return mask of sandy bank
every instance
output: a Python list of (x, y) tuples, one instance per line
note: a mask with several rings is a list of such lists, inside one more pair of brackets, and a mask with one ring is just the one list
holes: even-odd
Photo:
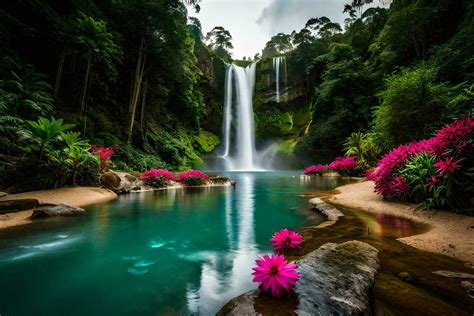
[[(109, 190), (95, 187), (73, 187), (69, 188), (63, 188), (47, 190), (27, 192), (18, 194), (15, 194), (0, 198), (0, 201), (5, 200), (20, 199), (31, 198), (36, 199), (43, 203), (59, 204), (61, 203), (77, 207), (81, 207), (92, 204), (106, 202), (114, 199), (118, 196), (113, 192)], [(0, 229), (15, 226), (31, 223), (29, 218), (32, 214), (32, 210), (18, 212), (2, 215), (0, 215)]]
[(330, 202), (351, 208), (362, 210), (377, 214), (382, 213), (400, 217), (428, 224), (430, 228), (427, 232), (417, 235), (398, 239), (404, 243), (420, 249), (447, 255), (463, 260), (467, 261), (474, 265), (474, 217), (439, 211), (434, 211), (416, 210), (414, 205), (389, 202), (383, 200), (382, 197), (374, 192), (374, 183), (369, 181), (359, 183), (351, 184), (337, 188), (338, 193), (324, 199)]

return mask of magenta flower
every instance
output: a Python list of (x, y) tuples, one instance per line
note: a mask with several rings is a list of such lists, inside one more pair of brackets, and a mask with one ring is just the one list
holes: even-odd
[(439, 181), (439, 179), (435, 176), (431, 176), (429, 180), (429, 184), (433, 186), (437, 184)]
[(275, 232), (271, 240), (272, 241), (272, 245), (277, 253), (281, 254), (284, 250), (291, 249), (300, 248), (303, 241), (303, 236), (295, 231), (285, 228), (278, 231), (280, 232)]
[(271, 295), (277, 298), (281, 297), (283, 294), (288, 293), (293, 288), (300, 277), (296, 271), (297, 265), (293, 263), (286, 263), (284, 255), (271, 255), (271, 257), (266, 255), (261, 259), (256, 261), (257, 267), (251, 268), (255, 271), (251, 274), (254, 275), (253, 282), (259, 282), (260, 284), (259, 288), (263, 292), (271, 293)]
[(100, 173), (102, 173), (108, 170), (108, 167), (110, 162), (110, 158), (114, 152), (118, 149), (118, 145), (114, 145), (114, 147), (113, 148), (109, 148), (101, 146), (99, 147), (95, 144), (94, 143), (91, 147), (91, 152), (95, 155), (99, 157), (100, 161)]
[(168, 180), (171, 181), (177, 181), (176, 175), (172, 172), (169, 171), (165, 169), (152, 169), (148, 171), (147, 172), (146, 170), (140, 178), (145, 184), (150, 184), (155, 178), (159, 177), (163, 177)]
[(438, 168), (438, 172), (440, 175), (449, 174), (453, 173), (453, 172), (461, 167), (459, 164), (459, 160), (455, 162), (453, 157), (447, 157), (443, 160), (441, 160), (433, 165)]
[(330, 164), (328, 165), (329, 169), (339, 172), (344, 171), (349, 171), (355, 169), (358, 165), (356, 161), (356, 157), (338, 157)]
[(312, 165), (307, 167), (304, 171), (304, 175), (315, 175), (320, 174), (318, 175), (324, 174), (322, 173), (328, 169), (329, 168), (325, 165), (319, 164), (317, 165)]
[(179, 181), (182, 182), (186, 180), (187, 178), (191, 177), (200, 178), (205, 181), (208, 181), (209, 179), (208, 175), (201, 171), (197, 170), (187, 170), (189, 171), (181, 172), (179, 175)]

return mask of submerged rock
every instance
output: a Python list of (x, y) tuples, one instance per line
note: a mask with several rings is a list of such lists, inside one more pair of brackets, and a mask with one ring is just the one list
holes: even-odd
[(340, 210), (333, 206), (325, 202), (319, 198), (314, 198), (309, 200), (309, 204), (311, 209), (315, 209), (317, 210), (328, 218), (328, 220), (335, 221), (337, 221), (339, 217), (344, 217), (344, 215)]
[(474, 274), (465, 273), (449, 271), (445, 270), (441, 270), (437, 271), (434, 271), (433, 274), (441, 275), (442, 276), (452, 278), (472, 279), (474, 279)]
[(0, 201), (0, 214), (12, 213), (26, 210), (35, 208), (36, 207), (40, 205), (40, 202), (36, 199), (17, 199), (15, 200), (10, 200)]
[(371, 315), (370, 293), (378, 267), (377, 249), (365, 243), (358, 241), (349, 241), (341, 244), (331, 243), (326, 243), (316, 250), (297, 261), (300, 278), (294, 290), (298, 303), (292, 308), (291, 297), (278, 300), (267, 298), (257, 290), (250, 291), (229, 301), (218, 313), (218, 315), (273, 315), (277, 309), (277, 314), (285, 315), (289, 314), (310, 315)]
[(41, 218), (57, 216), (71, 216), (80, 215), (85, 213), (85, 210), (81, 208), (76, 208), (68, 205), (62, 204), (58, 204), (60, 205), (43, 207), (34, 210), (33, 213), (31, 217), (34, 218)]

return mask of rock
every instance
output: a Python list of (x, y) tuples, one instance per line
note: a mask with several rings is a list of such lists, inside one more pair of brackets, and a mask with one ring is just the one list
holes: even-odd
[(143, 183), (141, 180), (128, 173), (118, 172), (117, 174), (120, 178), (121, 179), (120, 186), (114, 191), (119, 194), (125, 193), (128, 193), (132, 191), (136, 191), (141, 190)]
[(300, 278), (295, 289), (299, 299), (298, 313), (312, 315), (365, 315), (370, 314), (370, 290), (374, 282), (376, 273), (379, 266), (377, 255), (379, 250), (367, 244), (359, 241), (351, 241), (340, 244), (327, 243), (298, 261)]
[(468, 281), (461, 281), (461, 287), (469, 294), (470, 294), (474, 293), (474, 284), (472, 282)]
[(62, 204), (58, 204), (60, 205), (43, 207), (34, 210), (32, 216), (30, 217), (35, 218), (40, 218), (58, 216), (71, 216), (80, 215), (85, 213), (85, 210), (81, 208), (76, 208), (68, 205)]
[(400, 272), (399, 274), (398, 272), (398, 277), (402, 280), (406, 282), (408, 282), (412, 280), (412, 279), (411, 275), (407, 272)]
[(311, 209), (314, 209), (320, 212), (328, 218), (328, 220), (335, 221), (337, 221), (339, 217), (344, 217), (344, 214), (339, 210), (335, 207), (323, 201), (319, 198), (314, 198), (309, 200), (309, 205)]
[(10, 200), (0, 201), (0, 214), (3, 214), (17, 212), (35, 208), (36, 207), (40, 205), (40, 202), (36, 199), (18, 199), (16, 200)]
[(433, 274), (441, 275), (441, 276), (453, 278), (472, 279), (474, 279), (474, 274), (464, 273), (449, 271), (443, 270), (439, 270), (441, 271), (434, 271)]
[(8, 196), (9, 194), (5, 192), (0, 192), (0, 198)]
[(116, 173), (112, 172), (108, 172), (103, 174), (100, 176), (100, 183), (105, 187), (115, 192), (115, 191), (119, 189), (121, 182), (121, 177)]
[[(276, 314), (285, 315), (291, 314), (306, 315), (371, 315), (370, 294), (378, 267), (377, 249), (365, 243), (358, 241), (349, 241), (341, 244), (327, 243), (298, 261), (298, 270), (300, 277), (294, 291), (298, 299), (297, 307), (293, 308), (290, 303), (292, 298), (278, 299), (268, 299), (257, 290), (250, 291), (229, 301), (218, 313), (218, 315), (254, 315), (265, 314), (272, 315)], [(261, 312), (271, 307), (277, 305), (272, 312)], [(265, 308), (261, 305), (270, 305)]]

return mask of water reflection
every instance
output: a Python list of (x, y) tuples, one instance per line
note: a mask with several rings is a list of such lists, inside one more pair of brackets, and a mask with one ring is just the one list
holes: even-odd
[[(239, 180), (239, 191), (228, 188), (225, 194), (225, 215), (226, 235), (230, 250), (225, 254), (217, 252), (207, 252), (207, 260), (201, 264), (200, 283), (198, 287), (188, 285), (186, 297), (188, 302), (188, 307), (191, 313), (197, 313), (206, 315), (213, 314), (220, 306), (225, 301), (255, 287), (251, 280), (250, 272), (255, 260), (259, 254), (255, 239), (254, 215), (255, 211), (255, 174), (245, 174)], [(234, 233), (235, 226), (237, 231)]]

